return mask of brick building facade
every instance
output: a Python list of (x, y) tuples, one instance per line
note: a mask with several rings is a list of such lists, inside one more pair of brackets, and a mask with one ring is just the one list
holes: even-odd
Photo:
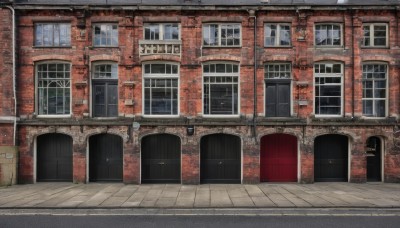
[(16, 135), (15, 100), (16, 94), (14, 88), (15, 83), (14, 76), (14, 66), (13, 61), (14, 57), (13, 52), (13, 8), (9, 2), (3, 3), (5, 1), (0, 1), (0, 19), (1, 23), (0, 36), (0, 79), (1, 77), (0, 86), (0, 185), (16, 183), (16, 168), (10, 168), (16, 161), (15, 155), (17, 150), (16, 143)]
[[(400, 53), (400, 9), (397, 1), (369, 1), (372, 5), (360, 5), (350, 1), (345, 4), (293, 4), (276, 1), (250, 1), (245, 5), (234, 2), (228, 5), (212, 1), (176, 1), (163, 5), (163, 1), (113, 2), (90, 1), (82, 5), (76, 3), (67, 5), (55, 2), (20, 0), (14, 5), (17, 11), (18, 97), (19, 183), (33, 183), (37, 181), (72, 181), (78, 183), (97, 181), (121, 181), (131, 183), (175, 182), (185, 184), (214, 183), (258, 183), (262, 181), (292, 181), (311, 184), (315, 181), (343, 181), (358, 182), (375, 181), (400, 182), (400, 150), (398, 141)], [(0, 110), (4, 113), (4, 100)]]

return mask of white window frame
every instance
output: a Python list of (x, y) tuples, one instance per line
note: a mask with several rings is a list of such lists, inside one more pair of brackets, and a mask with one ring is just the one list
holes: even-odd
[[(240, 75), (240, 63), (236, 62), (226, 61), (212, 61), (210, 62), (204, 62), (201, 67), (202, 67), (202, 115), (205, 117), (219, 118), (234, 117), (240, 117), (241, 110), (241, 106)], [(237, 104), (238, 114), (224, 114), (220, 115), (216, 114), (205, 114), (204, 105), (204, 98), (205, 94), (204, 87), (204, 80), (205, 76), (218, 77), (218, 76), (225, 77), (223, 76), (233, 77), (237, 77), (238, 79), (238, 93)], [(204, 65), (208, 65), (210, 64), (226, 64), (237, 65), (238, 69), (238, 73), (204, 73)]]
[[(203, 23), (202, 34), (202, 46), (205, 47), (241, 47), (242, 43), (242, 27), (240, 23), (205, 23), (204, 25)], [(239, 44), (237, 45), (222, 45), (221, 42), (221, 34), (222, 26), (237, 26), (239, 29)], [(209, 45), (205, 44), (204, 39), (205, 34), (204, 32), (206, 28), (207, 27), (211, 25), (216, 25), (218, 26), (218, 30), (217, 45)]]
[[(344, 95), (343, 97), (344, 91), (344, 64), (340, 62), (315, 62), (313, 66), (313, 96), (314, 100), (313, 109), (314, 116), (318, 118), (343, 117), (344, 101)], [(341, 84), (340, 82), (341, 90), (341, 96), (340, 103), (341, 101), (340, 110), (340, 114), (330, 115), (332, 114), (316, 114), (316, 77), (324, 78), (335, 77), (341, 77)], [(341, 66), (341, 73), (315, 73), (315, 65), (317, 64), (340, 64)], [(319, 75), (322, 74), (321, 76), (316, 76)]]
[[(275, 80), (290, 80), (290, 116), (293, 116), (293, 112), (294, 112), (293, 108), (294, 104), (293, 95), (293, 68), (291, 63), (289, 62), (266, 62), (263, 64), (264, 68), (264, 81), (263, 90), (264, 88), (263, 97), (264, 97), (263, 104), (264, 109), (263, 112), (263, 116), (266, 118), (289, 118), (287, 117), (266, 117), (266, 100), (267, 102), (266, 93), (266, 80), (273, 82)], [(265, 77), (266, 73), (266, 67), (269, 65), (282, 65), (284, 64), (288, 64), (290, 67), (290, 77), (288, 78), (267, 78)]]
[[(92, 26), (92, 46), (95, 47), (118, 47), (119, 45), (119, 27), (118, 23), (94, 23)], [(101, 45), (101, 41), (99, 46), (95, 42), (95, 36), (96, 38), (95, 32), (95, 28), (96, 26), (100, 26), (100, 29), (103, 26), (111, 26), (111, 44), (107, 45)], [(117, 36), (117, 44), (115, 45), (112, 44), (113, 29), (112, 28), (113, 26), (117, 26), (116, 32)]]
[[(145, 23), (143, 27), (143, 40), (160, 40), (168, 41), (181, 40), (181, 28), (180, 23)], [(178, 29), (178, 39), (164, 39), (165, 31), (165, 26), (167, 26), (168, 25), (177, 25)], [(146, 39), (145, 36), (145, 30), (147, 26), (157, 26), (158, 24), (159, 30), (159, 39)]]
[[(364, 109), (363, 104), (361, 104), (362, 108), (362, 112), (363, 118), (370, 119), (383, 119), (388, 117), (389, 101), (389, 64), (385, 62), (363, 62), (362, 65), (362, 82), (366, 80), (371, 81), (376, 81), (373, 79), (364, 79), (364, 73), (363, 69), (364, 65), (385, 65), (386, 67), (386, 74), (385, 81), (386, 79), (385, 92), (385, 97), (384, 99), (380, 98), (364, 98), (364, 96), (362, 96), (361, 103), (365, 100), (373, 100), (371, 101), (380, 100), (385, 100), (385, 115), (381, 117), (375, 116), (370, 116), (364, 115)], [(373, 101), (373, 112), (375, 112), (375, 104)], [(375, 88), (373, 84), (373, 88), (372, 92), (373, 94)], [(364, 87), (363, 82), (362, 85), (362, 90), (364, 90)]]
[[(176, 62), (156, 61), (153, 61), (149, 62), (144, 62), (142, 65), (142, 113), (143, 117), (150, 118), (174, 118), (179, 117), (180, 113), (180, 64)], [(155, 114), (157, 115), (149, 114), (145, 114), (145, 79), (177, 79), (178, 84), (177, 85), (177, 114), (175, 115), (171, 114), (169, 115), (165, 115)], [(178, 69), (178, 73), (176, 74), (146, 74), (145, 71), (145, 65), (147, 65), (148, 64), (165, 64), (176, 65)]]
[[(363, 23), (362, 28), (363, 37), (362, 44), (361, 46), (364, 48), (387, 48), (389, 45), (389, 30), (388, 23)], [(384, 45), (375, 45), (374, 42), (374, 34), (375, 26), (385, 26), (386, 28), (386, 36), (385, 34), (386, 42), (385, 40), (386, 44)], [(364, 45), (364, 38), (365, 40), (364, 31), (364, 27), (369, 27), (370, 29), (370, 45)]]
[[(317, 23), (315, 24), (314, 25), (314, 46), (317, 48), (338, 48), (343, 47), (343, 40), (344, 36), (343, 31), (343, 25), (340, 23)], [(317, 29), (315, 28), (318, 26), (324, 26), (322, 25), (331, 26), (339, 26), (340, 28), (340, 44), (338, 45), (334, 45), (333, 42), (331, 46), (330, 44), (324, 45), (317, 45), (316, 38), (317, 38), (316, 33)]]
[[(290, 23), (265, 23), (264, 26), (264, 47), (291, 47), (292, 45), (292, 32), (291, 30), (292, 28)], [(267, 26), (269, 25), (273, 25), (277, 26), (276, 30), (275, 43), (272, 45), (267, 45), (266, 41), (267, 35), (266, 37)], [(289, 44), (287, 45), (282, 45), (280, 44), (281, 26), (289, 26)]]
[[(40, 23), (35, 23), (34, 28), (34, 47), (53, 47), (57, 48), (62, 47), (71, 47), (71, 23), (61, 23), (63, 22), (58, 23), (56, 22), (52, 23), (42, 22), (38, 22)], [(41, 40), (42, 44), (41, 45), (36, 42), (38, 38), (37, 35), (38, 26), (48, 26), (50, 25), (52, 26), (52, 30), (51, 39), (52, 45), (45, 45), (43, 40), (44, 40), (45, 35), (42, 28), (42, 35)], [(66, 39), (68, 42), (69, 43), (64, 45), (60, 44), (61, 36), (61, 31), (59, 28), (58, 32), (59, 32), (58, 36), (58, 40), (59, 44), (57, 45), (54, 44), (55, 38), (55, 30), (54, 30), (56, 25), (58, 25), (60, 27), (61, 25), (66, 26), (68, 26), (68, 29)]]
[[(118, 118), (119, 114), (119, 86), (117, 86), (118, 104), (118, 111), (117, 109), (118, 115), (115, 117), (94, 117), (93, 102), (93, 80), (96, 81), (109, 80), (113, 80), (117, 81), (117, 85), (119, 85), (119, 69), (118, 62), (112, 61), (95, 61), (90, 64), (91, 69), (90, 70), (90, 95), (90, 103), (89, 107), (90, 113), (90, 117), (97, 119), (113, 119)], [(95, 78), (94, 76), (95, 72), (94, 67), (98, 65), (116, 65), (117, 67), (117, 73), (116, 77), (106, 78)]]
[[(39, 62), (35, 63), (35, 95), (36, 93), (35, 102), (35, 114), (36, 112), (38, 118), (67, 118), (72, 116), (72, 103), (73, 99), (72, 88), (72, 65), (70, 62), (64, 61), (58, 61), (52, 60), (54, 61), (47, 61)], [(70, 94), (70, 102), (69, 106), (70, 112), (69, 114), (59, 114), (61, 115), (53, 114), (39, 114), (39, 98), (38, 85), (39, 81), (38, 72), (38, 66), (44, 64), (68, 64), (70, 68), (70, 86), (69, 90)]]

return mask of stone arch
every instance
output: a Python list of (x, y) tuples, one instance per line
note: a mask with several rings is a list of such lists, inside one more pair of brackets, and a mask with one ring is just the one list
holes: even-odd
[(41, 63), (39, 62), (54, 61), (59, 61), (72, 62), (72, 59), (73, 57), (69, 55), (64, 55), (51, 54), (47, 55), (41, 55), (32, 57), (32, 61), (36, 64)]
[(172, 135), (178, 137), (182, 144), (183, 140), (183, 136), (181, 134), (174, 132), (164, 131), (166, 132), (148, 132), (141, 134), (140, 134), (138, 138), (139, 138), (138, 143), (140, 144), (143, 138), (154, 135), (158, 135), (163, 134)]
[(175, 62), (180, 64), (181, 62), (181, 58), (177, 56), (165, 55), (159, 55), (155, 54), (157, 55), (142, 56), (139, 61), (140, 63), (144, 63), (148, 61), (160, 61)]
[(230, 55), (226, 54), (219, 54), (217, 55), (212, 55), (204, 56), (198, 59), (200, 60), (200, 62), (220, 61), (230, 61), (237, 62), (239, 64), (241, 61), (241, 57), (237, 56)]
[(90, 56), (90, 63), (93, 64), (93, 62), (102, 61), (112, 61), (118, 63), (120, 61), (120, 57), (115, 55), (112, 55), (102, 54), (100, 55), (96, 55)]
[(122, 133), (120, 129), (116, 129), (105, 127), (101, 127), (103, 128), (96, 128), (88, 130), (85, 130), (85, 134), (82, 136), (84, 139), (84, 141), (88, 141), (88, 139), (92, 136), (100, 134), (111, 134), (116, 135), (122, 138), (123, 142), (123, 143), (127, 143), (129, 136), (128, 138), (127, 132), (123, 131)]
[(283, 134), (290, 135), (296, 137), (297, 141), (302, 141), (303, 137), (303, 136), (301, 132), (293, 131), (288, 132), (283, 129), (283, 131), (278, 131), (278, 130), (274, 128), (275, 129), (261, 130), (257, 131), (259, 132), (257, 136), (257, 142), (260, 142), (263, 137), (268, 135), (277, 134)]

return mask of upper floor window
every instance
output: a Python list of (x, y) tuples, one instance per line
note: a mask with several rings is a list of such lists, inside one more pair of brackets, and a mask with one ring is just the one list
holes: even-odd
[(239, 95), (238, 97), (239, 77), (239, 67), (237, 64), (227, 63), (210, 63), (203, 65), (203, 80), (204, 84), (203, 95), (204, 93), (203, 102), (203, 109), (205, 115), (237, 115), (239, 106), (238, 103)]
[(314, 65), (315, 91), (315, 115), (328, 116), (338, 116), (342, 115), (342, 90), (343, 70), (342, 64), (336, 63), (318, 63)]
[(179, 71), (179, 65), (175, 64), (167, 63), (151, 63), (147, 64), (144, 64), (144, 115), (178, 115), (178, 93)]
[(35, 26), (35, 46), (44, 47), (64, 47), (71, 46), (71, 27), (69, 23), (36, 23)]
[(102, 47), (114, 47), (118, 46), (118, 25), (116, 24), (96, 24), (94, 25), (93, 26), (93, 38), (94, 36), (93, 42), (93, 46)]
[(203, 45), (206, 46), (240, 46), (241, 44), (241, 25), (239, 24), (204, 24), (203, 27)]
[(363, 28), (363, 41), (362, 46), (367, 47), (387, 47), (388, 45), (388, 31), (387, 24), (364, 24), (362, 28)]
[(36, 66), (37, 82), (38, 115), (65, 115), (70, 114), (70, 83), (71, 79), (70, 72), (70, 63), (55, 63), (42, 63)]
[(341, 29), (342, 29), (341, 25), (337, 24), (318, 24), (316, 25), (315, 26), (315, 45), (318, 46), (341, 46), (342, 44), (342, 35)]
[(144, 27), (144, 39), (147, 40), (178, 40), (180, 39), (179, 26), (177, 23), (172, 23), (170, 24), (145, 24)]
[(387, 103), (386, 98), (387, 90), (386, 92), (387, 84), (387, 72), (388, 72), (386, 64), (363, 64), (363, 95), (362, 99), (363, 105), (363, 115), (370, 117), (386, 117), (386, 105)]
[(276, 46), (290, 46), (291, 44), (291, 38), (290, 25), (288, 24), (265, 24), (264, 32), (265, 31), (264, 37), (265, 41), (264, 45), (267, 47)]

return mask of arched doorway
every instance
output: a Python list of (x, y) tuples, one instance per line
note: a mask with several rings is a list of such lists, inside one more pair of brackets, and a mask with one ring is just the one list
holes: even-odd
[(116, 135), (106, 134), (98, 134), (90, 137), (89, 142), (89, 181), (122, 181), (123, 177), (123, 142), (122, 138)]
[(346, 136), (334, 134), (329, 134), (327, 135), (323, 135), (316, 138), (314, 144), (314, 179), (316, 182), (321, 181), (321, 182), (336, 181), (348, 181), (348, 139)]
[(158, 134), (144, 137), (141, 142), (141, 146), (142, 172), (141, 171), (142, 176), (141, 183), (181, 183), (181, 144), (180, 139), (178, 136), (167, 134)]
[(382, 151), (382, 143), (380, 138), (376, 137), (369, 137), (367, 141), (366, 149), (367, 163), (367, 181), (381, 181), (382, 179), (381, 163)]
[(211, 134), (213, 135), (208, 135), (201, 138), (200, 147), (201, 166), (200, 167), (200, 183), (241, 183), (241, 141), (239, 137), (231, 135), (223, 134)]
[(52, 133), (43, 135), (37, 137), (37, 181), (72, 181), (73, 177), (72, 166), (72, 146), (73, 142), (71, 137), (63, 134)]
[(297, 181), (297, 138), (294, 136), (286, 134), (273, 134), (271, 135), (267, 135), (261, 138), (260, 153), (260, 181), (263, 182), (265, 181), (270, 182), (292, 182)]

